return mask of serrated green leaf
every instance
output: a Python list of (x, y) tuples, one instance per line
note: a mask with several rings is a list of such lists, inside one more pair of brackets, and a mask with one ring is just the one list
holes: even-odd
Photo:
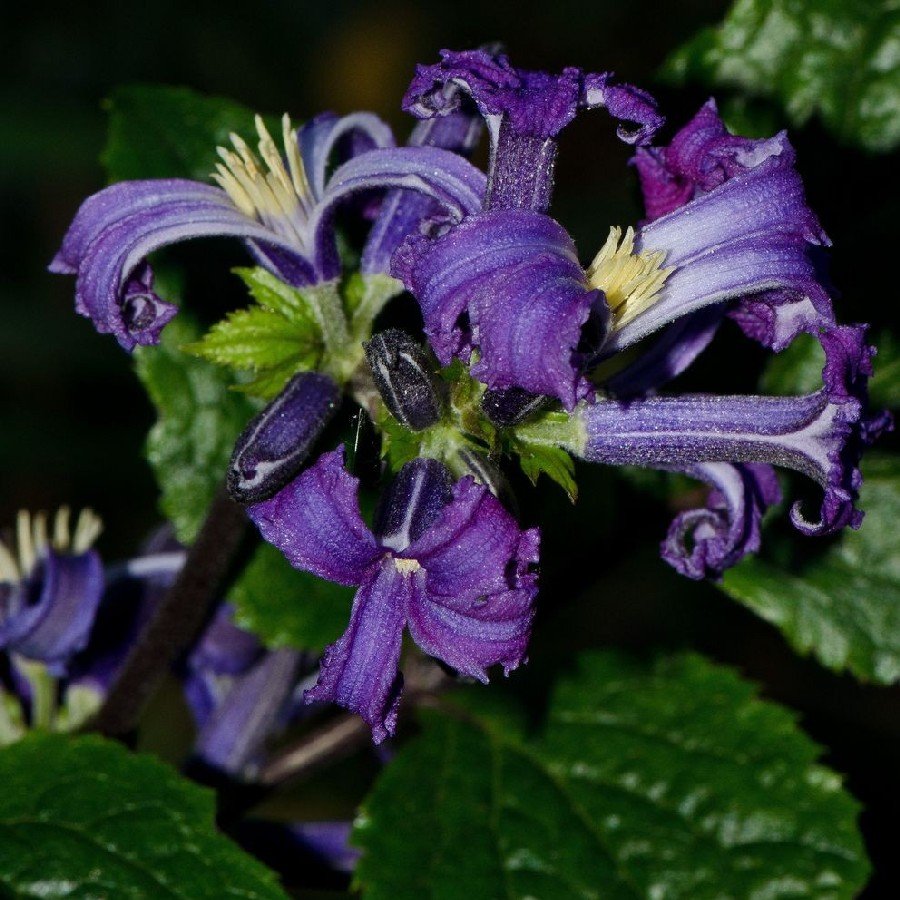
[(573, 503), (577, 500), (578, 489), (575, 479), (574, 463), (571, 456), (563, 448), (543, 445), (533, 445), (520, 441), (515, 444), (515, 449), (518, 455), (521, 468), (532, 484), (536, 484), (540, 475), (544, 474), (563, 488)]
[(355, 876), (367, 899), (506, 897), (659, 898), (786, 897), (851, 898), (862, 887), (869, 869), (856, 826), (857, 803), (842, 790), (839, 777), (816, 763), (820, 750), (798, 728), (790, 712), (755, 697), (755, 689), (732, 672), (692, 655), (671, 656), (648, 664), (608, 652), (583, 655), (575, 673), (557, 685), (541, 732), (525, 734), (515, 714), (465, 702), (459, 716), (428, 714), (423, 734), (399, 753), (362, 806), (353, 837), (364, 852)]
[(900, 143), (900, 7), (892, 0), (791, 0), (737, 0), (719, 27), (703, 30), (668, 59), (663, 72), (671, 79), (739, 89), (753, 96), (771, 97), (783, 106), (792, 122), (802, 124), (815, 114), (819, 116), (839, 139), (876, 151), (887, 151)]
[(274, 275), (261, 267), (249, 268), (241, 267), (233, 270), (245, 283), (253, 297), (260, 306), (277, 313), (288, 321), (297, 325), (311, 328), (315, 327), (315, 317), (309, 300), (305, 295), (303, 289), (290, 286), (279, 279)]
[(890, 684), (900, 679), (900, 557), (896, 552), (896, 529), (900, 516), (900, 457), (883, 455), (870, 457), (863, 462), (864, 481), (860, 504), (867, 514), (859, 532), (847, 530), (836, 544), (803, 568), (788, 570), (760, 559), (749, 559), (725, 574), (721, 589), (779, 628), (797, 652), (814, 655), (823, 665), (837, 671), (848, 671), (861, 679)]
[(172, 522), (179, 540), (190, 544), (196, 535), (207, 508), (224, 477), (235, 440), (256, 409), (246, 397), (229, 390), (229, 375), (211, 363), (184, 352), (180, 346), (197, 338), (197, 330), (182, 315), (166, 328), (160, 346), (138, 348), (134, 354), (137, 373), (157, 410), (157, 420), (147, 436), (146, 453), (161, 490), (160, 508)]
[(302, 650), (318, 651), (336, 640), (347, 627), (353, 597), (355, 590), (294, 569), (276, 548), (262, 543), (230, 592), (229, 601), (235, 605), (237, 625), (255, 633), (271, 648), (287, 646)]
[(130, 85), (117, 88), (106, 103), (109, 114), (108, 138), (102, 159), (111, 181), (153, 178), (186, 178), (207, 182), (217, 163), (216, 147), (230, 144), (228, 135), (234, 131), (249, 140), (255, 133), (253, 111), (230, 100), (203, 95), (186, 88), (151, 85)]
[(132, 754), (119, 745), (96, 737), (73, 738), (54, 735), (33, 734), (0, 752), (0, 888), (1, 895), (25, 898), (65, 897), (74, 900), (177, 898), (196, 900), (285, 898), (274, 874), (215, 830), (215, 795), (185, 780), (152, 757)]

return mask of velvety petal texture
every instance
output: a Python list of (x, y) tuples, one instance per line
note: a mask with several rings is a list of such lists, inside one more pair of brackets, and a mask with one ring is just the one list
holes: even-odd
[(777, 323), (778, 348), (785, 345), (812, 320), (834, 322), (829, 297), (823, 285), (814, 249), (828, 240), (805, 201), (802, 183), (794, 167), (794, 153), (785, 139), (780, 142), (780, 151), (753, 168), (741, 172), (710, 191), (641, 228), (634, 245), (638, 252), (664, 254), (664, 266), (673, 268), (654, 303), (621, 326), (612, 330), (603, 351), (607, 354), (623, 349), (674, 320), (709, 306), (751, 296), (770, 307)]
[(854, 505), (862, 479), (858, 466), (861, 451), (889, 424), (883, 416), (870, 416), (866, 408), (865, 385), (871, 370), (872, 350), (864, 343), (865, 328), (847, 326), (837, 329), (825, 341), (827, 361), (823, 376), (825, 386), (816, 393), (798, 397), (730, 396), (700, 395), (656, 398), (629, 402), (604, 400), (578, 410), (587, 437), (583, 448), (573, 448), (587, 459), (598, 462), (687, 470), (698, 463), (719, 462), (747, 463), (761, 462), (796, 470), (816, 481), (824, 491), (820, 514), (814, 522), (806, 518), (796, 502), (790, 514), (794, 524), (800, 531), (812, 535), (831, 533), (847, 526), (858, 527), (863, 515)]
[[(406, 626), (421, 648), (464, 674), (487, 681), (486, 668), (500, 663), (507, 672), (524, 662), (537, 588), (538, 531), (523, 531), (488, 488), (467, 476), (454, 485), (447, 469), (436, 460), (418, 459), (405, 464), (384, 496), (376, 517), (376, 537), (361, 522), (356, 504), (356, 481), (343, 470), (341, 452), (327, 454), (270, 502), (250, 509), (264, 536), (283, 550), (294, 566), (359, 586), (346, 633), (325, 651), (316, 686), (306, 693), (306, 701), (333, 701), (359, 714), (369, 723), (376, 744), (395, 732), (402, 682), (398, 669), (403, 630)], [(323, 509), (320, 535), (311, 530), (315, 510)], [(335, 536), (342, 522), (350, 522), (353, 537)], [(345, 547), (340, 565), (335, 558)]]
[(394, 257), (394, 273), (418, 299), (425, 319), (425, 331), (440, 361), (446, 365), (455, 355), (466, 359), (475, 350), (478, 356), (471, 373), (492, 388), (520, 387), (533, 393), (557, 396), (569, 409), (591, 389), (581, 372), (578, 348), (582, 328), (594, 308), (602, 309), (598, 292), (588, 286), (571, 239), (558, 223), (542, 214), (525, 210), (495, 210), (472, 216), (437, 238), (418, 236), (408, 241)]
[(705, 507), (682, 512), (673, 521), (661, 546), (662, 558), (681, 574), (696, 580), (707, 578), (717, 579), (746, 555), (757, 551), (760, 545), (762, 517), (768, 507), (779, 502), (781, 495), (777, 479), (771, 466), (759, 463), (735, 464), (724, 462), (699, 463), (684, 470), (685, 474), (708, 483), (711, 489)]
[(269, 500), (248, 507), (248, 513), (266, 540), (281, 550), (292, 565), (338, 583), (348, 585), (360, 584), (366, 571), (381, 554), (378, 543), (360, 516), (358, 501), (358, 481), (345, 471), (342, 449), (322, 455), (316, 463)]

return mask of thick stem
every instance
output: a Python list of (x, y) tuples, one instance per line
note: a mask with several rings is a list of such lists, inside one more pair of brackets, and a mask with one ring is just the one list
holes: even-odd
[(224, 488), (220, 488), (211, 504), (204, 522), (176, 580), (162, 600), (122, 666), (99, 711), (85, 728), (112, 737), (122, 737), (134, 729), (143, 710), (172, 664), (196, 639), (207, 620), (224, 587), (234, 556), (247, 532), (248, 521), (242, 507), (229, 498)]

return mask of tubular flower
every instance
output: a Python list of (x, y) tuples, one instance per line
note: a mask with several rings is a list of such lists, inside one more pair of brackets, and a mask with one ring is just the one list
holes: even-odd
[[(456, 110), (456, 94), (448, 102), (444, 86), (451, 83), (470, 93), (485, 119), (492, 142), (484, 208), (455, 225), (436, 227), (432, 235), (412, 235), (394, 256), (393, 271), (421, 303), (427, 334), (441, 362), (473, 357), (472, 374), (493, 389), (517, 388), (558, 398), (568, 410), (592, 394), (589, 369), (666, 326), (676, 329), (675, 340), (660, 339), (652, 374), (645, 370), (638, 388), (654, 373), (676, 374), (709, 342), (728, 303), (734, 301), (771, 325), (772, 345), (779, 348), (812, 323), (834, 322), (813, 249), (829, 241), (805, 203), (792, 149), (783, 134), (764, 142), (731, 137), (708, 106), (668, 152), (645, 146), (663, 121), (650, 97), (633, 87), (612, 85), (610, 75), (590, 75), (571, 68), (556, 76), (513, 69), (506, 59), (479, 52), (443, 53), (439, 65), (420, 68), (407, 94), (404, 106), (419, 117), (436, 117)], [(636, 229), (613, 227), (593, 263), (583, 271), (573, 243), (563, 227), (545, 214), (551, 198), (558, 134), (581, 109), (604, 105), (616, 117), (638, 122), (637, 128), (619, 135), (639, 144), (636, 160), (654, 220)], [(688, 174), (669, 177), (666, 164)], [(616, 387), (636, 393), (625, 378)]]
[(15, 546), (11, 548), (0, 542), (0, 647), (26, 658), (48, 664), (62, 666), (86, 645), (104, 589), (104, 574), (100, 557), (92, 547), (101, 530), (100, 520), (88, 508), (81, 512), (73, 531), (70, 527), (69, 509), (62, 507), (51, 524), (42, 512), (32, 516), (24, 511), (18, 515)]
[[(76, 275), (76, 310), (91, 319), (98, 331), (114, 334), (123, 347), (156, 343), (163, 328), (176, 309), (155, 294), (147, 257), (156, 250), (192, 238), (216, 236), (240, 237), (256, 260), (289, 285), (302, 286), (334, 279), (341, 272), (332, 218), (337, 205), (358, 192), (396, 187), (420, 192), (431, 198), (452, 221), (478, 208), (483, 191), (484, 176), (454, 153), (434, 147), (396, 148), (389, 128), (372, 114), (358, 113), (346, 117), (320, 116), (294, 132), (286, 115), (282, 122), (283, 157), (261, 118), (257, 117), (258, 149), (255, 153), (238, 135), (232, 135), (232, 149), (219, 148), (221, 162), (213, 176), (216, 186), (180, 179), (120, 182), (93, 195), (82, 205), (49, 269), (56, 273)], [(328, 175), (328, 165), (336, 149), (348, 148), (351, 157)]]
[(448, 471), (435, 460), (417, 459), (402, 468), (382, 502), (373, 531), (360, 518), (357, 496), (358, 483), (343, 467), (342, 450), (328, 453), (272, 499), (248, 509), (264, 538), (282, 550), (292, 565), (333, 581), (358, 587), (347, 632), (325, 652), (316, 686), (306, 694), (307, 701), (333, 701), (359, 714), (370, 724), (376, 744), (395, 732), (402, 681), (398, 668), (404, 626), (422, 649), (463, 674), (487, 682), (486, 667), (500, 663), (508, 673), (524, 660), (536, 593), (537, 531), (523, 531), (487, 488), (467, 477), (453, 484)]

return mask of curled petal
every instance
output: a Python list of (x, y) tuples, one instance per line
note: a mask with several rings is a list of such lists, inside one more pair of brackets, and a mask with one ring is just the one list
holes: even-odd
[(413, 638), (422, 649), (465, 674), (487, 682), (486, 667), (501, 663), (507, 673), (525, 660), (537, 589), (538, 531), (521, 531), (513, 518), (487, 488), (466, 477), (454, 487), (454, 499), (430, 529), (403, 554), (415, 558), (426, 572), (424, 590), (412, 597), (407, 620)]
[(358, 480), (346, 472), (343, 463), (343, 448), (322, 455), (315, 464), (269, 500), (248, 507), (248, 513), (266, 540), (282, 551), (293, 566), (345, 585), (360, 584), (368, 567), (378, 558), (380, 550), (373, 536), (361, 518), (358, 503)]
[(832, 397), (827, 388), (803, 397), (719, 396), (699, 395), (628, 402), (601, 401), (578, 412), (587, 434), (584, 449), (573, 448), (588, 460), (613, 464), (684, 469), (701, 462), (762, 462), (799, 471), (817, 482), (825, 492), (818, 522), (806, 521), (795, 503), (791, 516), (796, 528), (808, 534), (827, 534), (849, 525), (857, 528), (863, 516), (854, 506), (861, 480), (858, 467), (859, 455), (871, 431), (860, 400)]
[[(188, 239), (213, 236), (228, 236), (259, 240), (282, 248), (284, 252), (297, 256), (297, 249), (236, 209), (223, 190), (187, 181), (176, 180), (124, 183), (110, 187), (85, 202), (52, 266), (54, 271), (77, 271), (76, 310), (90, 318), (99, 332), (114, 334), (122, 346), (129, 350), (139, 343), (152, 343), (159, 339), (160, 320), (168, 311), (145, 322), (147, 312), (159, 298), (135, 305), (134, 298), (142, 294), (140, 280), (146, 276), (145, 261), (152, 252)], [(121, 194), (131, 210), (123, 215), (109, 211)]]
[(332, 113), (323, 113), (306, 122), (297, 132), (297, 139), (306, 174), (316, 200), (323, 198), (325, 190), (328, 166), (333, 155), (339, 154), (345, 160), (377, 148), (393, 147), (395, 142), (389, 125), (372, 113), (359, 112), (340, 117)]
[(718, 114), (715, 101), (710, 99), (676, 135), (667, 147), (640, 148), (633, 159), (640, 181), (649, 220), (659, 218), (698, 196), (707, 193), (734, 176), (758, 165), (771, 156), (780, 155), (786, 142), (784, 132), (770, 139), (752, 139), (730, 134)]
[(76, 555), (68, 555), (49, 550), (27, 579), (18, 585), (0, 584), (0, 646), (28, 658), (50, 664), (64, 665), (87, 645), (104, 589), (103, 567), (99, 555), (92, 550)]
[(237, 440), (226, 477), (229, 493), (238, 503), (259, 502), (272, 496), (296, 476), (304, 464), (313, 446), (339, 405), (340, 391), (331, 377), (315, 372), (301, 372), (291, 378), (285, 387), (247, 426)]
[(338, 641), (326, 648), (316, 686), (304, 694), (307, 702), (323, 701), (336, 703), (359, 715), (370, 725), (374, 742), (379, 743), (395, 732), (403, 677), (398, 672), (402, 633), (411, 596), (421, 589), (421, 572), (401, 572), (389, 556), (374, 569), (360, 587), (354, 600), (349, 627)]
[(737, 563), (745, 556), (759, 549), (762, 517), (766, 509), (780, 500), (780, 491), (774, 471), (770, 466), (758, 463), (734, 464), (723, 462), (701, 463), (684, 470), (686, 474), (706, 482), (712, 487), (705, 507), (686, 511), (675, 518), (661, 547), (663, 558), (681, 574), (693, 579), (720, 578), (724, 571)]
[(624, 125), (618, 126), (617, 133), (620, 139), (626, 143), (641, 145), (649, 142), (666, 120), (659, 112), (655, 99), (648, 92), (628, 84), (612, 84), (612, 73), (586, 75), (584, 86), (584, 105), (589, 109), (599, 107), (606, 108), (611, 116), (620, 121), (634, 123), (637, 128), (629, 128)]
[[(793, 154), (786, 142), (781, 153), (723, 183), (719, 187), (642, 228), (635, 245), (642, 252), (663, 252), (666, 267), (674, 267), (655, 302), (610, 334), (604, 354), (622, 349), (670, 322), (710, 305), (752, 296), (756, 302), (769, 302), (774, 317), (790, 316), (779, 329), (786, 334), (795, 333), (810, 316), (825, 324), (834, 320), (813, 245), (828, 242), (817, 221), (804, 202), (802, 183), (793, 166)], [(799, 304), (799, 308), (780, 308), (786, 303)], [(805, 320), (799, 313), (809, 311)]]
[(428, 339), (442, 363), (446, 364), (456, 355), (466, 356), (473, 348), (481, 352), (472, 373), (493, 388), (519, 387), (533, 393), (557, 396), (569, 409), (591, 389), (580, 371), (579, 345), (582, 327), (598, 302), (598, 292), (589, 289), (577, 259), (574, 245), (562, 227), (545, 215), (525, 210), (495, 210), (471, 217), (436, 239), (421, 238), (408, 242), (394, 257), (394, 276), (402, 279), (421, 305)]

